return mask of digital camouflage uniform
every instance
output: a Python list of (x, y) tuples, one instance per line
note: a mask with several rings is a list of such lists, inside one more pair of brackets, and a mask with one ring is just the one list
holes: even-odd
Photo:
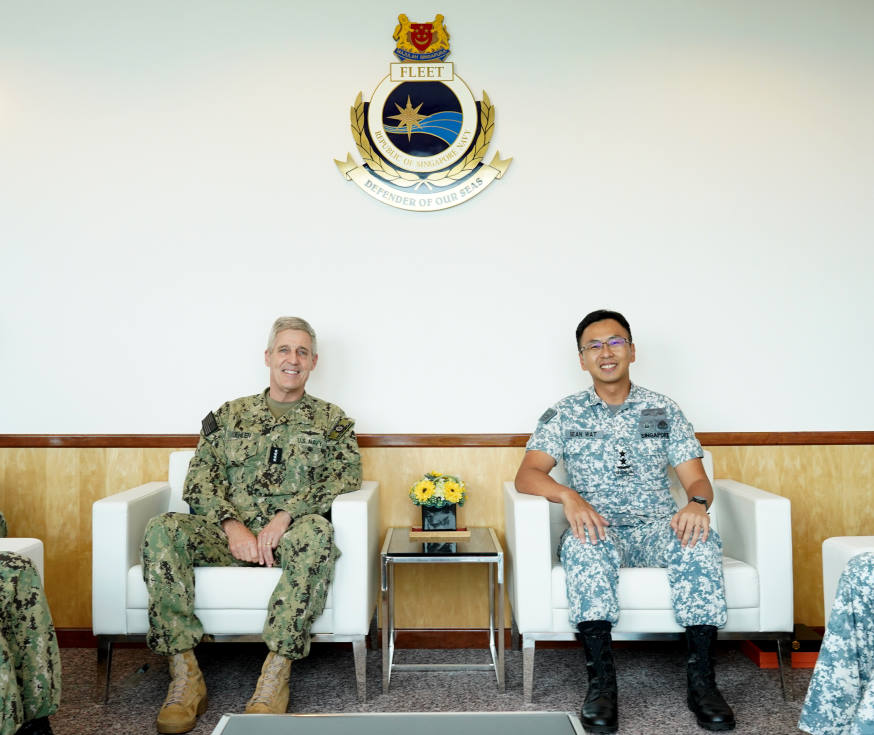
[(338, 550), (333, 543), (333, 529), (327, 517), (335, 496), (361, 488), (360, 458), (352, 422), (337, 406), (305, 394), (290, 411), (277, 420), (268, 409), (265, 393), (230, 401), (204, 419), (200, 440), (186, 477), (183, 496), (192, 513), (167, 513), (150, 520), (143, 541), (143, 575), (149, 590), (149, 647), (158, 654), (171, 655), (189, 650), (200, 641), (204, 630), (194, 613), (194, 566), (258, 566), (233, 558), (220, 523), (227, 519), (238, 519), (256, 536), (280, 509), (289, 512), (292, 521), (273, 554), (283, 571), (270, 599), (263, 634), (267, 647), (285, 657), (298, 660), (309, 653), (311, 623), (322, 613)]
[(5, 538), (8, 532), (5, 518), (1, 512), (0, 514), (0, 538)]
[(874, 552), (858, 554), (849, 561), (839, 581), (827, 628), (802, 710), (798, 728), (814, 735), (874, 735), (874, 603)]
[(37, 569), (27, 557), (9, 552), (0, 552), (0, 735), (14, 734), (24, 722), (51, 715), (56, 712), (60, 704), (61, 686), (61, 667), (58, 647), (50, 613)]
[(564, 461), (569, 485), (609, 521), (605, 542), (583, 543), (568, 529), (561, 538), (558, 551), (567, 579), (570, 623), (604, 620), (616, 625), (620, 613), (617, 596), (619, 567), (667, 567), (675, 616), (680, 626), (707, 625), (723, 627), (726, 620), (721, 541), (712, 528), (706, 541), (684, 548), (668, 524), (678, 508), (671, 494), (667, 468), (704, 455), (691, 425), (676, 404), (665, 396), (632, 384), (628, 398), (615, 414), (592, 388), (565, 398), (543, 414), (526, 448), (545, 452), (558, 462)]

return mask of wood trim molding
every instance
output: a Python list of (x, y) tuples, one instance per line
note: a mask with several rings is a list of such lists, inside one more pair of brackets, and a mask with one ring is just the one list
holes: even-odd
[[(0, 434), (0, 448), (195, 448), (199, 435), (190, 434)], [(792, 446), (815, 445), (874, 445), (874, 431), (814, 431), (810, 432), (700, 432), (696, 434), (703, 446)], [(526, 434), (358, 434), (359, 447), (368, 448), (398, 447), (437, 448), (462, 447), (524, 447), (530, 435)]]

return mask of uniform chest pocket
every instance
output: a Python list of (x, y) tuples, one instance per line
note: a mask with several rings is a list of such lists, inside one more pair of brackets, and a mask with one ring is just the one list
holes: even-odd
[(260, 437), (251, 435), (242, 437), (232, 437), (226, 444), (226, 455), (229, 466), (243, 466), (257, 461), (260, 449)]
[(294, 459), (297, 463), (310, 467), (317, 467), (324, 463), (327, 443), (323, 435), (316, 432), (302, 432), (294, 436), (291, 443)]
[(646, 442), (649, 440), (665, 440), (669, 439), (670, 433), (670, 425), (664, 412), (659, 413), (643, 414), (639, 420), (637, 430), (639, 440)]

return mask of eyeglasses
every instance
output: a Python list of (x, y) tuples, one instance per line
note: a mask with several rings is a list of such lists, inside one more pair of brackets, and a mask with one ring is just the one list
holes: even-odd
[(582, 346), (579, 350), (581, 354), (587, 351), (593, 351), (597, 352), (601, 350), (606, 346), (610, 347), (612, 349), (621, 349), (631, 344), (631, 340), (623, 337), (613, 336), (604, 341), (596, 340), (590, 342)]

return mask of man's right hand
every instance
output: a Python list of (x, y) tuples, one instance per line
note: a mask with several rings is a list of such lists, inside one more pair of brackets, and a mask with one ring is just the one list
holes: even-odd
[(602, 541), (606, 540), (606, 528), (610, 523), (602, 516), (586, 501), (575, 491), (571, 490), (562, 495), (562, 503), (564, 511), (574, 535), (584, 543), (589, 542), (597, 544), (599, 539)]
[(255, 536), (244, 524), (237, 520), (233, 519), (228, 519), (222, 522), (222, 528), (228, 538), (229, 549), (233, 557), (239, 560), (247, 562), (257, 563), (259, 560), (257, 540)]
[(556, 460), (546, 453), (538, 450), (528, 450), (525, 455), (515, 479), (517, 491), (541, 496), (552, 502), (561, 503), (574, 535), (583, 542), (590, 541), (594, 544), (601, 540), (606, 540), (606, 528), (610, 523), (573, 489), (558, 483), (548, 474), (556, 464)]

